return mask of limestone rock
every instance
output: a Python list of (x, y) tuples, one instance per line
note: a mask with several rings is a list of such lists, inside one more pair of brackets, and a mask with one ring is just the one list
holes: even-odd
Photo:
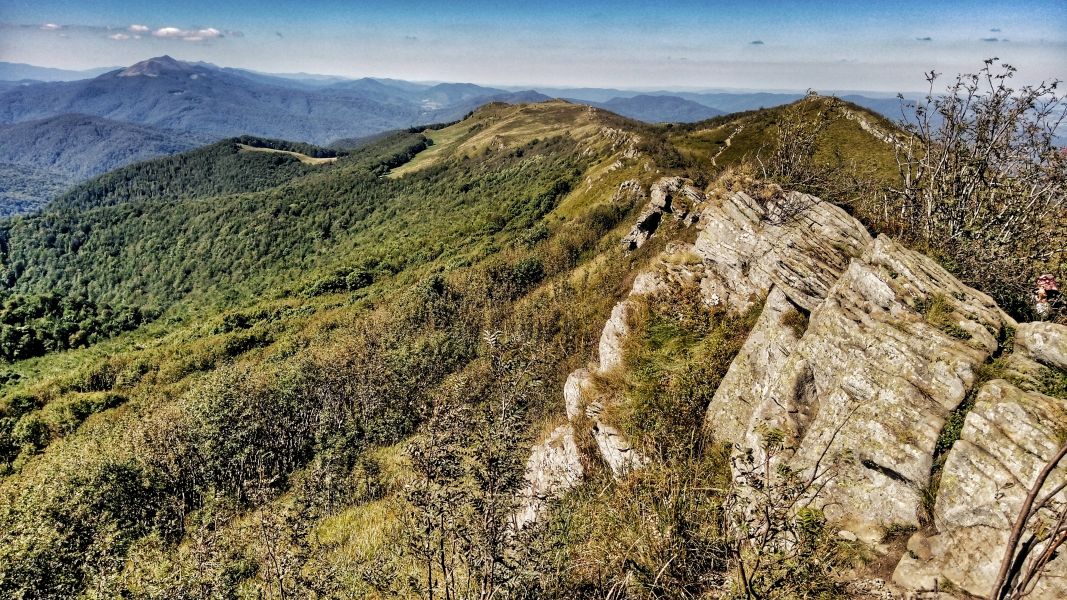
[(662, 288), (666, 284), (656, 271), (648, 271), (638, 275), (635, 279), (629, 296), (614, 306), (610, 316), (602, 331), (598, 347), (599, 366), (598, 371), (602, 373), (608, 373), (622, 366), (623, 362), (623, 348), (624, 342), (630, 331), (630, 313), (634, 308), (634, 302), (633, 297), (650, 294)]
[(616, 428), (597, 419), (593, 427), (592, 433), (602, 457), (616, 479), (620, 479), (635, 469), (639, 468), (645, 463), (645, 458), (634, 448), (626, 437)]
[(608, 320), (603, 328), (598, 347), (600, 365), (599, 370), (603, 372), (608, 372), (620, 368), (623, 363), (623, 343), (629, 332), (628, 311), (632, 310), (632, 305), (629, 301), (625, 300), (614, 307)]
[(1016, 351), (1000, 359), (1000, 365), (1003, 370), (1004, 378), (1013, 381), (1017, 385), (1026, 389), (1039, 389), (1049, 368), (1029, 358), (1025, 353), (1016, 348)]
[(704, 194), (689, 181), (680, 177), (665, 177), (652, 184), (650, 191), (650, 199), (646, 207), (639, 216), (635, 225), (622, 241), (624, 247), (629, 250), (641, 247), (657, 229), (665, 214), (672, 214), (675, 220), (683, 221), (687, 226), (693, 224), (699, 216), (698, 208), (705, 200)]
[(705, 199), (705, 195), (688, 180), (680, 177), (665, 177), (653, 184), (650, 193), (650, 205), (657, 208), (666, 213), (671, 213), (676, 220), (685, 221)]
[(634, 204), (648, 197), (639, 181), (635, 179), (631, 179), (621, 183), (612, 197), (611, 202), (616, 203)]
[[(894, 579), (913, 588), (932, 578), (946, 579), (974, 595), (988, 595), (998, 570), (1002, 554), (1017, 514), (1038, 473), (1056, 451), (1062, 432), (1067, 430), (1067, 400), (1023, 391), (1002, 379), (986, 383), (977, 394), (975, 405), (966, 418), (960, 440), (954, 444), (945, 463), (935, 509), (936, 535), (930, 538), (931, 557), (927, 560), (906, 556), (898, 566)], [(1048, 574), (1030, 597), (1036, 599), (1067, 598), (1067, 559), (1061, 556), (1050, 563)], [(1045, 485), (1047, 490), (1067, 480), (1067, 469), (1059, 468)]]
[(792, 301), (809, 311), (817, 306), (848, 265), (850, 259), (863, 253), (871, 244), (871, 237), (860, 223), (836, 206), (805, 194), (791, 193), (784, 198), (761, 204), (743, 192), (737, 192), (706, 208), (701, 218), (705, 224), (694, 245), (696, 251), (704, 260), (710, 275), (701, 285), (712, 304), (723, 302), (740, 311), (747, 309), (758, 298), (766, 295), (773, 284), (779, 286)]
[[(929, 479), (934, 446), (949, 412), (960, 404), (975, 378), (975, 371), (996, 349), (996, 336), (1003, 324), (988, 297), (959, 283), (927, 256), (906, 249), (881, 236), (863, 256), (855, 259), (811, 315), (808, 327), (752, 418), (745, 442), (754, 447), (758, 442), (757, 427), (766, 423), (783, 431), (795, 452), (791, 460), (795, 468), (810, 470), (832, 455), (844, 458), (835, 480), (825, 489), (821, 501), (829, 518), (838, 521), (868, 541), (876, 541), (884, 528), (895, 523), (917, 526), (921, 492)], [(965, 341), (930, 324), (916, 308), (942, 289), (953, 295), (944, 301), (945, 320), (974, 335)]]
[(1016, 332), (1015, 343), (1017, 349), (1034, 360), (1067, 371), (1067, 326), (1046, 322), (1032, 322), (1019, 325)]
[(928, 539), (922, 532), (917, 532), (910, 536), (906, 546), (907, 551), (916, 558), (920, 560), (929, 560), (932, 556), (930, 544)]
[(571, 424), (566, 424), (557, 428), (542, 442), (533, 447), (526, 467), (526, 485), (520, 497), (520, 508), (515, 518), (519, 530), (536, 521), (546, 502), (561, 495), (578, 484), (584, 476), (584, 469)]
[(593, 381), (593, 374), (586, 369), (578, 369), (569, 376), (564, 387), (564, 396), (568, 417), (572, 423), (580, 422), (579, 416), (584, 416), (591, 425), (591, 429), (578, 434), (592, 434), (602, 459), (615, 477), (620, 478), (641, 465), (645, 460), (619, 429), (604, 421), (601, 417), (605, 402), (611, 400), (597, 394)]
[(765, 398), (772, 385), (780, 378), (783, 367), (803, 333), (788, 323), (806, 323), (806, 317), (794, 306), (780, 289), (776, 287), (769, 293), (762, 312), (737, 356), (731, 364), (709, 404), (706, 413), (706, 424), (714, 431), (716, 438), (722, 441), (738, 444), (743, 443), (753, 413)]
[(583, 407), (587, 405), (593, 394), (592, 389), (592, 375), (588, 370), (583, 368), (572, 372), (568, 377), (564, 386), (564, 395), (566, 411), (568, 419), (573, 421), (578, 418)]

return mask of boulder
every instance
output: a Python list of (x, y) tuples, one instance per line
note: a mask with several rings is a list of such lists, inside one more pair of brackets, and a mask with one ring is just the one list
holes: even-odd
[(517, 528), (521, 529), (536, 521), (542, 512), (547, 501), (557, 498), (580, 483), (584, 475), (584, 469), (572, 426), (566, 423), (558, 427), (542, 442), (534, 446), (527, 462), (525, 474), (526, 484), (520, 496), (520, 506), (515, 518)]
[(1063, 370), (1067, 370), (1067, 326), (1046, 322), (1032, 322), (1019, 325), (1016, 331), (1015, 340), (1015, 348), (1028, 357), (1038, 362)]
[[(973, 409), (968, 413), (959, 440), (952, 446), (943, 469), (934, 512), (936, 533), (930, 539), (928, 557), (907, 555), (899, 562), (893, 580), (912, 589), (929, 589), (932, 582), (946, 580), (969, 593), (985, 597), (989, 593), (997, 574), (1012, 525), (1037, 475), (1056, 451), (1067, 426), (1067, 401), (1020, 389), (1005, 380), (992, 380), (978, 391)], [(1067, 598), (1067, 560), (1061, 555), (1049, 564), (1048, 571), (1030, 597), (1036, 600)], [(1067, 469), (1061, 468), (1054, 472), (1044, 489), (1051, 489), (1067, 480)]]

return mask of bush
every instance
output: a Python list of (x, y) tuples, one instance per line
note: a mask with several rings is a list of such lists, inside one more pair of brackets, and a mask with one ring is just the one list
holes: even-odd
[(995, 59), (989, 59), (978, 73), (958, 75), (943, 94), (934, 94), (933, 87), (939, 75), (931, 71), (927, 76), (931, 91), (915, 108), (916, 118), (902, 123), (909, 135), (897, 154), (901, 181), (885, 199), (884, 214), (897, 215), (899, 234), (922, 245), (941, 258), (965, 282), (991, 294), (1006, 310), (1027, 319), (1032, 318), (1032, 296), (1037, 274), (1064, 268), (1061, 252), (1067, 236), (1067, 225), (1062, 217), (1067, 208), (1067, 156), (1055, 146), (1055, 133), (1067, 113), (1063, 97), (1056, 94), (1057, 81), (1014, 89), (1008, 85), (1016, 69), (1007, 63), (994, 70)]

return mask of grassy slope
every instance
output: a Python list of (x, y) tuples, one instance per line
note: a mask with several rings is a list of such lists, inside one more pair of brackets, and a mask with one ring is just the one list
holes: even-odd
[[(775, 135), (775, 120), (784, 118), (794, 104), (715, 118), (704, 122), (677, 128), (669, 137), (684, 156), (708, 170), (716, 171), (744, 160), (752, 160), (761, 155), (768, 156), (773, 150), (771, 145)], [(855, 121), (837, 117), (826, 129), (820, 141), (819, 157), (828, 159), (837, 153), (847, 162), (869, 167), (879, 178), (888, 179), (897, 173), (891, 147), (862, 129)], [(841, 107), (861, 116), (887, 132), (895, 131), (895, 127), (884, 118), (851, 103), (842, 102)], [(816, 107), (825, 105), (826, 99), (807, 101), (806, 114), (813, 114)], [(718, 155), (715, 165), (710, 159)]]
[[(571, 178), (611, 156), (610, 143), (590, 135), (582, 140), (589, 155), (575, 163), (573, 140), (559, 139), (542, 154), (536, 144), (523, 143), (525, 158), (504, 148), (473, 161), (450, 157), (445, 163), (397, 183), (381, 183), (389, 189), (380, 216), (322, 252), (331, 258), (319, 264), (319, 272), (371, 251), (406, 258), (403, 269), (355, 295), (344, 293), (304, 297), (300, 282), (315, 278), (315, 274), (285, 271), (294, 275), (273, 300), (238, 299), (242, 306), (194, 321), (163, 321), (91, 348), (50, 355), (12, 366), (24, 378), (6, 390), (0, 405), (10, 409), (12, 398), (28, 396), (44, 406), (20, 418), (44, 422), (51, 432), (43, 438), (44, 450), (25, 446), (10, 468), (16, 469), (0, 483), (6, 499), (0, 509), (0, 518), (28, 518), (19, 508), (24, 501), (38, 507), (63, 502), (52, 494), (103, 460), (124, 460), (126, 431), (160, 402), (181, 402), (182, 394), (217, 366), (235, 360), (254, 365), (286, 360), (305, 347), (327, 344), (340, 324), (347, 326), (381, 313), (374, 305), (395, 296), (435, 271), (464, 270), (495, 257), (540, 220), (562, 229), (566, 219), (551, 216), (528, 223), (522, 209), (531, 199), (508, 188), (506, 181), (519, 181), (522, 190), (537, 191), (540, 176)], [(121, 406), (85, 416), (72, 416), (69, 406), (97, 392), (102, 373), (108, 392), (123, 396)], [(451, 173), (464, 168), (477, 194), (442, 203), (432, 192), (441, 185), (458, 186)], [(611, 197), (612, 180), (587, 184), (580, 201), (568, 200), (571, 212), (579, 211), (578, 204)], [(604, 318), (612, 297), (608, 295), (573, 315), (594, 323)], [(567, 138), (564, 119), (555, 127), (537, 127), (537, 136)], [(12, 546), (3, 545), (0, 561), (12, 559)], [(201, 227), (210, 230), (218, 218), (206, 218)], [(227, 329), (236, 314), (243, 326)], [(186, 210), (202, 201), (192, 200), (180, 204)], [(100, 443), (111, 449), (86, 452)], [(551, 159), (558, 154), (565, 162), (555, 166)], [(286, 183), (290, 195), (300, 188)], [(594, 340), (591, 332), (582, 343), (588, 345)], [(219, 204), (218, 198), (204, 204)]]
[[(472, 235), (472, 230), (487, 230), (486, 218), (471, 220), (478, 213), (492, 207), (495, 197), (474, 205), (461, 201), (446, 205), (425, 197), (422, 206), (408, 203), (417, 197), (410, 189), (418, 190), (427, 178), (410, 181), (409, 189), (401, 187), (392, 201), (413, 211), (390, 210), (349, 239), (335, 240), (321, 269), (296, 269), (279, 275), (259, 273), (262, 278), (285, 281), (264, 300), (243, 296), (232, 307), (199, 309), (200, 296), (192, 296), (182, 301), (169, 315), (152, 324), (89, 348), (59, 353), (15, 363), (8, 370), (21, 375), (20, 383), (5, 390), (7, 396), (74, 371), (76, 366), (95, 362), (129, 349), (145, 352), (160, 348), (176, 348), (191, 341), (209, 338), (227, 314), (285, 311), (286, 329), (301, 330), (310, 315), (328, 314), (340, 307), (359, 313), (391, 293), (431, 273), (482, 259), (489, 253), (499, 251), (500, 243), (523, 233), (513, 228), (482, 235)], [(428, 239), (437, 236), (452, 239), (453, 248), (424, 254), (432, 259), (352, 294), (342, 293), (307, 296), (302, 293), (318, 276), (369, 252), (380, 251), (376, 247), (388, 240), (392, 253), (409, 257), (423, 249)], [(601, 160), (588, 167), (582, 184), (565, 196), (543, 220), (552, 224), (572, 220), (610, 197), (618, 184), (632, 177), (650, 180), (643, 160), (623, 169), (611, 169), (611, 160)], [(472, 136), (471, 130), (482, 130), (486, 123), (496, 123), (501, 107), (491, 107), (469, 120), (445, 129), (429, 132), (430, 136), (442, 141), (417, 156), (408, 172), (423, 170), (479, 146), (484, 153), (485, 136)], [(586, 108), (568, 105), (554, 109), (555, 129), (540, 118), (542, 113), (535, 105), (508, 111), (513, 127), (496, 127), (507, 134), (511, 144), (519, 145), (532, 141), (531, 130), (547, 137), (568, 133), (567, 119), (558, 109), (586, 112)], [(220, 203), (217, 197), (175, 205), (174, 212), (185, 212), (201, 203)], [(215, 234), (208, 224), (220, 222), (212, 215), (202, 219), (203, 227), (191, 226)], [(452, 139), (452, 151), (443, 156), (439, 151), (446, 147)], [(323, 177), (340, 178), (344, 173), (331, 172)], [(219, 281), (219, 288), (226, 289), (233, 286)], [(400, 177), (399, 169), (392, 170), (391, 177)], [(593, 133), (588, 123), (585, 132)], [(197, 319), (186, 318), (191, 312)]]

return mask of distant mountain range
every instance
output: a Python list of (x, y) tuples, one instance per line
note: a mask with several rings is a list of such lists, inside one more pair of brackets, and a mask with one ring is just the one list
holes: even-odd
[(0, 96), (0, 124), (46, 118), (69, 113), (80, 113), (149, 126), (222, 138), (246, 134), (324, 144), (338, 138), (358, 136), (425, 123), (454, 120), (490, 99), (507, 101), (511, 93), (465, 84), (444, 84), (424, 88), (411, 100), (395, 101), (408, 93), (399, 91), (388, 102), (338, 84), (312, 89), (294, 84), (294, 80), (259, 75), (249, 76), (240, 71), (198, 63), (181, 62), (165, 55), (86, 80), (37, 84), (10, 89)]
[(214, 138), (189, 133), (170, 131), (81, 114), (63, 114), (45, 119), (0, 125), (0, 216), (33, 211), (53, 196), (74, 184), (119, 166), (185, 151), (209, 142)]
[(7, 81), (32, 80), (41, 82), (70, 81), (91, 78), (116, 69), (120, 67), (107, 67), (84, 70), (72, 70), (42, 67), (21, 63), (13, 63), (0, 61), (0, 80)]
[[(647, 122), (676, 122), (687, 123), (701, 121), (725, 114), (724, 111), (693, 101), (676, 96), (639, 95), (630, 97), (616, 97), (604, 102), (584, 101), (620, 115)], [(573, 99), (577, 102), (584, 102), (580, 99)]]
[[(488, 87), (467, 83), (423, 83), (377, 78), (350, 79), (304, 74), (277, 75), (178, 60), (164, 55), (123, 68), (71, 71), (0, 62), (0, 205), (0, 214), (31, 210), (68, 185), (116, 167), (149, 158), (176, 153), (224, 138), (247, 135), (325, 145), (339, 141), (340, 146), (387, 131), (456, 120), (488, 102), (527, 103), (562, 97), (646, 122), (697, 122), (727, 113), (785, 104), (800, 98), (803, 94), (761, 93), (634, 92), (604, 88), (520, 90)], [(899, 100), (852, 95), (845, 99), (892, 117), (899, 116)]]
[[(190, 63), (163, 56), (87, 78), (70, 81), (32, 82), (4, 82), (0, 87), (0, 166), (0, 203), (28, 210), (52, 197), (57, 189), (124, 164), (179, 152), (223, 138), (251, 135), (324, 144), (338, 139), (362, 137), (421, 124), (454, 121), (486, 102), (538, 102), (549, 98), (532, 91), (514, 92), (468, 84), (425, 84), (372, 80), (338, 81), (327, 79), (281, 77), (199, 63)], [(33, 72), (8, 64), (0, 73), (60, 77), (48, 69)]]

